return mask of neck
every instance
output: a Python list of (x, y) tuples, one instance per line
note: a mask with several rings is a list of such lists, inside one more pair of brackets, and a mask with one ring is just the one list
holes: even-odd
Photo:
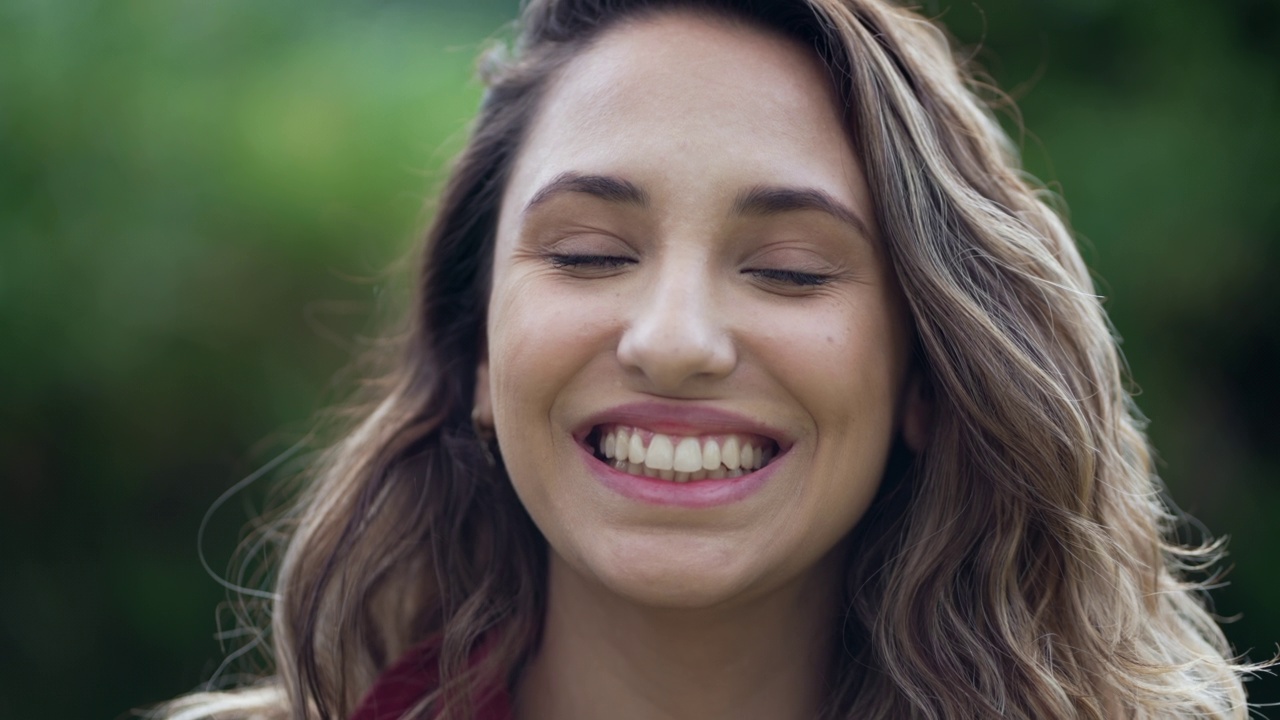
[(548, 582), (548, 607), (541, 645), (517, 687), (517, 715), (523, 720), (578, 720), (607, 717), (618, 719), (779, 720), (817, 717), (824, 700), (829, 661), (834, 651), (837, 585), (829, 562), (822, 563), (803, 580), (748, 600), (707, 608), (657, 608), (635, 604), (578, 575), (551, 552)]

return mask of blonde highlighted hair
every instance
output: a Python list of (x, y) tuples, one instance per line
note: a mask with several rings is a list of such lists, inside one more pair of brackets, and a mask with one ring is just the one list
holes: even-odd
[[(1218, 546), (1183, 547), (1174, 540), (1175, 517), (1163, 502), (1139, 415), (1131, 402), (1115, 338), (1066, 224), (1020, 170), (1015, 150), (983, 101), (976, 83), (936, 24), (882, 0), (530, 0), (513, 50), (491, 55), (484, 69), (488, 90), (470, 140), (453, 167), (425, 245), (410, 332), (370, 407), (342, 440), (321, 456), (296, 504), (277, 527), (285, 530), (271, 611), (274, 671), (251, 688), (188, 695), (156, 711), (167, 718), (345, 718), (381, 671), (416, 640), (441, 637), (441, 689), (417, 708), (413, 717), (467, 718), (470, 689), (509, 683), (535, 651), (544, 610), (546, 545), (470, 422), (476, 367), (482, 348), (493, 240), (503, 186), (546, 89), (563, 66), (612, 27), (654, 13), (681, 10), (743, 22), (802, 41), (825, 63), (868, 179), (879, 231), (908, 303), (915, 331), (915, 360), (932, 396), (932, 434), (925, 449), (913, 457), (899, 449), (873, 505), (854, 532), (859, 551), (847, 560), (839, 650), (831, 660), (826, 718), (1246, 718), (1242, 672), (1187, 574), (1205, 572), (1216, 559)], [(479, 667), (467, 663), (472, 650), (489, 629), (501, 625)]]

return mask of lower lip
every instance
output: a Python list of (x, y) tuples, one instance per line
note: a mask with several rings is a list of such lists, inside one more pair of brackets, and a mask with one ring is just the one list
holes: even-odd
[(622, 472), (598, 459), (589, 449), (580, 445), (580, 449), (586, 457), (586, 463), (597, 479), (608, 488), (629, 499), (650, 504), (679, 506), (690, 508), (707, 508), (731, 504), (746, 499), (762, 488), (772, 476), (782, 456), (777, 457), (767, 465), (748, 474), (733, 478), (697, 480), (681, 483)]

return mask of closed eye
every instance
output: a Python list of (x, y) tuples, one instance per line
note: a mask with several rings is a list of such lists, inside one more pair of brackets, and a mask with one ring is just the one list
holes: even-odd
[(617, 268), (635, 263), (634, 259), (624, 256), (585, 254), (547, 253), (543, 257), (555, 268), (573, 268), (596, 269), (604, 270)]
[(806, 287), (819, 286), (827, 284), (832, 280), (832, 276), (781, 269), (753, 269), (744, 271), (762, 279), (775, 283)]

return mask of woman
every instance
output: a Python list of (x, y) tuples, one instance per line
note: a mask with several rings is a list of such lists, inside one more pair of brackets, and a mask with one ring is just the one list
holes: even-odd
[(881, 0), (535, 0), (527, 6), (515, 55), (490, 64), (487, 95), (472, 137), (454, 168), (429, 237), (408, 351), (378, 405), (325, 458), (291, 519), (295, 527), (279, 569), (273, 618), (276, 675), (252, 689), (187, 697), (166, 708), (168, 717), (899, 718), (1246, 717), (1244, 692), (1222, 636), (1179, 573), (1212, 562), (1213, 548), (1182, 548), (1162, 540), (1170, 527), (1110, 329), (1067, 229), (1020, 174), (1006, 138), (972, 93), (937, 27)]

